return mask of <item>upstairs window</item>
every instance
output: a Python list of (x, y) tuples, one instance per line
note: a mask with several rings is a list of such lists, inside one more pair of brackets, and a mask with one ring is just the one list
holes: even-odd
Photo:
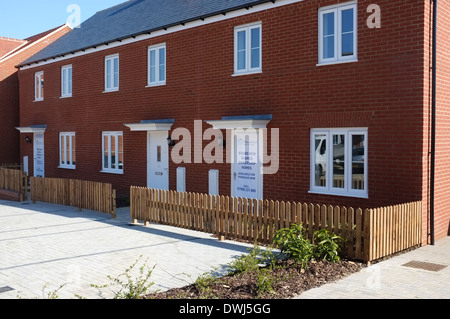
[(72, 65), (70, 65), (62, 67), (61, 72), (61, 97), (71, 97), (72, 95)]
[(262, 68), (262, 52), (261, 48), (262, 40), (262, 27), (261, 23), (257, 23), (249, 25), (243, 26), (235, 28), (234, 60), (235, 60), (234, 74), (243, 74), (261, 72)]
[(319, 11), (319, 64), (344, 62), (357, 60), (357, 3), (345, 3), (340, 5), (321, 8)]
[(115, 55), (107, 56), (105, 59), (105, 90), (106, 92), (117, 91), (119, 90), (119, 55), (117, 54)]
[(75, 133), (70, 132), (68, 133), (60, 133), (60, 168), (75, 169), (76, 161), (76, 154), (75, 147), (76, 149)]
[(148, 52), (148, 86), (162, 85), (166, 84), (166, 44), (160, 44), (160, 45), (149, 47)]
[(44, 98), (44, 72), (43, 71), (35, 73), (35, 101), (42, 101)]
[(123, 132), (103, 132), (102, 136), (103, 142), (102, 141), (103, 163), (102, 170), (103, 172), (123, 174)]

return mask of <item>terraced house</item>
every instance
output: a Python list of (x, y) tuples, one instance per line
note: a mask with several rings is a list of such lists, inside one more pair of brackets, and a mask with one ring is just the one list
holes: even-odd
[(59, 27), (43, 32), (22, 40), (3, 37), (0, 36), (0, 164), (9, 164), (18, 163), (20, 155), (19, 144), (19, 133), (15, 128), (19, 123), (19, 82), (17, 65), (28, 59), (46, 46), (54, 41), (72, 29), (67, 24)]
[[(230, 0), (226, 1), (204, 0), (132, 0), (100, 12), (20, 65), (20, 108), (21, 156), (32, 158), (31, 172), (36, 176), (88, 179), (112, 183), (119, 193), (126, 195), (131, 185), (235, 196), (345, 205), (363, 208), (422, 200), (424, 215), (424, 242), (447, 235), (449, 228), (449, 169), (447, 163), (450, 152), (448, 132), (450, 93), (450, 4), (446, 1), (410, 0)], [(33, 136), (33, 144), (25, 142), (25, 136)]]

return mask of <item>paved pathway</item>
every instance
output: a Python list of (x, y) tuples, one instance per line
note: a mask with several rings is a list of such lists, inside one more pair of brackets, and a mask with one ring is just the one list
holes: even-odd
[(434, 246), (428, 245), (372, 265), (335, 283), (331, 283), (302, 293), (297, 299), (420, 299), (450, 299), (450, 236), (436, 241)]
[(110, 298), (114, 296), (112, 289), (99, 289), (91, 287), (91, 284), (100, 285), (110, 283), (108, 276), (116, 278), (138, 260), (132, 278), (138, 278), (140, 266), (154, 267), (151, 279), (155, 284), (151, 290), (161, 290), (183, 286), (194, 281), (202, 274), (213, 271), (217, 267), (225, 265), (235, 257), (248, 252), (249, 245), (227, 241), (221, 242), (208, 234), (160, 225), (130, 225), (129, 209), (118, 209), (116, 220), (105, 214), (89, 211), (78, 212), (76, 208), (41, 203), (33, 204), (29, 201), (17, 203), (0, 200), (0, 299), (33, 298), (48, 298), (48, 293), (57, 292), (60, 299), (72, 299), (78, 296), (89, 299), (100, 298)]
[[(250, 245), (228, 241), (220, 242), (208, 234), (160, 225), (132, 226), (128, 208), (118, 210), (116, 220), (103, 213), (88, 211), (80, 212), (75, 208), (49, 204), (25, 202), (17, 203), (0, 200), (0, 299), (33, 298), (48, 298), (48, 293), (57, 292), (59, 298), (72, 299), (78, 296), (89, 299), (112, 298), (115, 293), (110, 289), (96, 290), (91, 284), (101, 285), (109, 282), (108, 277), (116, 278), (138, 260), (132, 278), (138, 278), (138, 267), (146, 265), (154, 269), (151, 278), (156, 284), (151, 288), (163, 290), (183, 286), (194, 281), (200, 275), (227, 264), (235, 257), (247, 252)], [(426, 246), (373, 265), (343, 279), (305, 292), (294, 299), (448, 299), (450, 295), (450, 236), (437, 241), (435, 246)], [(425, 262), (445, 267), (437, 271), (405, 266), (410, 261)]]

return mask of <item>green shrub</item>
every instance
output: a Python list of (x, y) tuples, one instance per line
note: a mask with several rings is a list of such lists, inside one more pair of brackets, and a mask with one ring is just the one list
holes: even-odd
[(309, 240), (304, 238), (304, 227), (300, 224), (294, 224), (289, 228), (285, 228), (278, 231), (275, 235), (273, 241), (287, 258), (292, 258), (296, 263), (300, 262), (303, 268), (313, 257), (314, 249), (313, 244)]
[(325, 229), (319, 230), (314, 233), (314, 240), (312, 244), (306, 237), (304, 227), (300, 224), (294, 224), (289, 228), (285, 228), (280, 230), (276, 233), (273, 241), (287, 258), (292, 259), (296, 262), (301, 262), (303, 269), (311, 259), (320, 259), (335, 262), (340, 261), (339, 252), (343, 239), (335, 234), (331, 234)]
[(340, 236), (330, 233), (325, 229), (314, 232), (314, 255), (316, 259), (321, 259), (333, 262), (339, 262), (340, 258), (339, 254), (343, 240)]

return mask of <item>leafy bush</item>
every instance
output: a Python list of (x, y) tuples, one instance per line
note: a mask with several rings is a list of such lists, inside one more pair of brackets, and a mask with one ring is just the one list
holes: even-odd
[(339, 262), (340, 258), (339, 253), (343, 240), (340, 236), (330, 233), (325, 229), (314, 232), (314, 237), (315, 249), (314, 254), (315, 258), (321, 259), (333, 262)]
[(296, 262), (301, 262), (303, 269), (311, 259), (321, 259), (336, 262), (340, 261), (339, 253), (340, 245), (343, 241), (341, 237), (330, 233), (325, 229), (314, 232), (314, 244), (305, 238), (305, 232), (304, 227), (300, 224), (294, 224), (289, 228), (285, 228), (280, 230), (276, 233), (273, 241), (286, 256), (287, 258), (291, 258)]
[(273, 242), (278, 246), (282, 253), (286, 254), (287, 258), (292, 258), (296, 262), (300, 262), (304, 266), (313, 258), (314, 248), (313, 244), (309, 240), (304, 238), (304, 227), (300, 224), (293, 224), (291, 228), (287, 228), (279, 230), (275, 235)]

